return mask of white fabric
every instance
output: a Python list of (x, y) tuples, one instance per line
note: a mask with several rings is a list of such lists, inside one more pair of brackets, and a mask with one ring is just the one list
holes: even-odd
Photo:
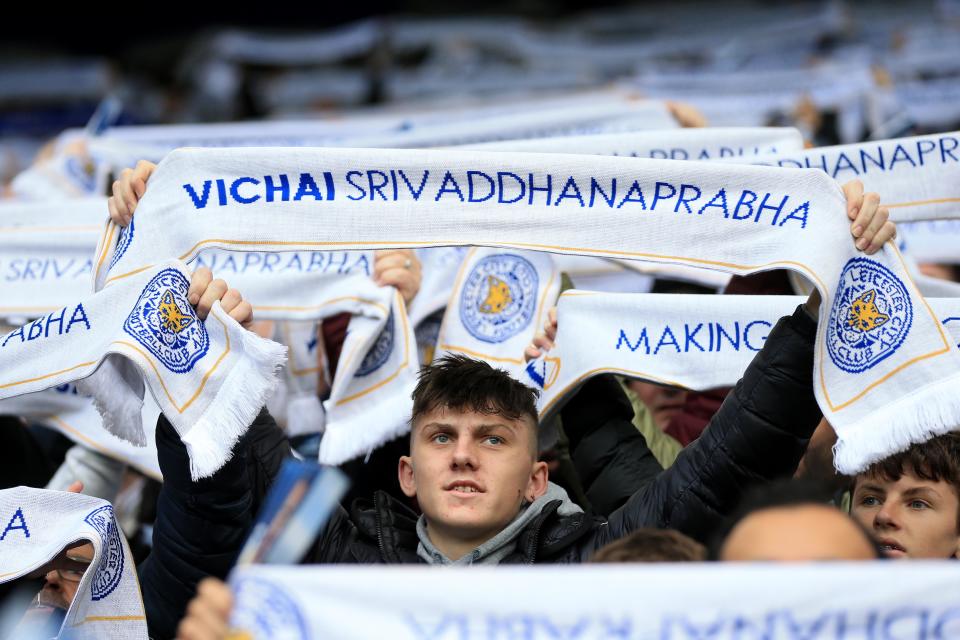
[(32, 421), (39, 422), (56, 429), (75, 442), (132, 466), (147, 475), (156, 479), (161, 479), (154, 434), (160, 410), (150, 394), (145, 396), (141, 413), (144, 438), (144, 446), (137, 446), (104, 429), (103, 419), (90, 398), (79, 394), (75, 384), (65, 384), (41, 391), (0, 400), (0, 413), (25, 417)]
[[(908, 251), (918, 262), (940, 262), (952, 264), (960, 264), (960, 220), (929, 220), (917, 222), (898, 224), (898, 234)], [(960, 202), (956, 205), (960, 210)]]
[(706, 160), (739, 156), (750, 156), (803, 150), (803, 140), (799, 130), (792, 128), (758, 127), (726, 128), (682, 128), (663, 131), (644, 131), (610, 134), (588, 135), (522, 140), (510, 140), (460, 147), (480, 151), (499, 151), (569, 153), (683, 160)]
[(253, 421), (276, 382), (276, 371), (285, 361), (285, 348), (243, 329), (215, 303), (208, 319), (201, 323), (186, 298), (190, 274), (182, 263), (167, 261), (107, 290), (88, 295), (77, 302), (8, 333), (0, 342), (0, 399), (29, 393), (83, 379), (79, 391), (93, 396), (107, 428), (113, 434), (141, 447), (147, 443), (141, 416), (144, 387), (149, 388), (161, 409), (181, 436), (191, 456), (191, 472), (194, 478), (210, 476), (230, 458), (232, 446)]
[(123, 640), (147, 637), (146, 618), (137, 578), (136, 568), (125, 538), (119, 529), (110, 502), (80, 494), (19, 487), (0, 491), (0, 579), (0, 583), (9, 582), (35, 571), (53, 559), (72, 543), (87, 539), (95, 549), (93, 561), (82, 577), (61, 629), (62, 636), (82, 640)]
[(91, 197), (38, 203), (15, 202), (0, 203), (0, 318), (23, 319), (39, 316), (60, 308), (76, 298), (78, 291), (88, 290), (93, 265), (91, 257), (97, 243), (107, 211), (106, 198)]
[[(807, 298), (800, 296), (641, 294), (615, 294), (574, 290), (563, 293), (558, 304), (558, 332), (555, 348), (525, 365), (519, 379), (542, 390), (539, 405), (542, 421), (550, 418), (586, 379), (605, 373), (614, 373), (666, 385), (695, 390), (733, 386), (740, 378), (753, 358), (762, 348), (770, 331), (780, 318), (789, 314)], [(960, 298), (927, 299), (954, 343), (960, 345)], [(841, 448), (846, 446), (841, 436)]]
[(866, 190), (880, 193), (882, 204), (889, 208), (892, 220), (905, 221), (956, 218), (960, 217), (960, 142), (957, 132), (815, 148), (800, 152), (748, 158), (734, 158), (730, 161), (795, 168), (820, 168), (841, 184), (854, 179), (862, 180)]
[(463, 247), (420, 248), (417, 252), (421, 265), (422, 278), (419, 291), (410, 304), (409, 313), (410, 320), (414, 327), (418, 326), (423, 320), (446, 307), (458, 272), (468, 250)]
[(437, 357), (447, 354), (462, 354), (483, 360), (495, 365), (517, 365), (522, 363), (523, 351), (543, 325), (547, 311), (555, 303), (560, 290), (560, 273), (549, 254), (527, 251), (507, 251), (475, 247), (467, 255), (463, 262), (440, 328), (436, 353)]
[(944, 640), (960, 636), (959, 591), (954, 562), (799, 563), (785, 567), (776, 563), (736, 564), (698, 563), (611, 565), (446, 568), (440, 575), (433, 567), (287, 567), (249, 566), (236, 570), (230, 580), (236, 599), (231, 625), (254, 640), (322, 638), (338, 639), (384, 637), (424, 640), (466, 640), (476, 638), (526, 638), (537, 640), (604, 638), (679, 640), (769, 638), (791, 640), (909, 638)]
[[(720, 163), (567, 155), (378, 150), (303, 149), (217, 150), (176, 150), (159, 166), (137, 210), (137, 227), (150, 242), (130, 242), (107, 275), (113, 245), (108, 232), (95, 268), (97, 284), (114, 286), (168, 255), (189, 259), (202, 247), (285, 250), (442, 246), (468, 244), (706, 266), (738, 275), (781, 267), (797, 271), (815, 282), (825, 301), (817, 341), (815, 393), (822, 409), (847, 445), (838, 452), (838, 467), (850, 471), (960, 424), (960, 398), (948, 392), (960, 377), (960, 354), (911, 280), (895, 247), (890, 243), (874, 256), (865, 257), (851, 245), (845, 199), (838, 185), (822, 172)], [(839, 331), (829, 316), (847, 317), (857, 296), (866, 294), (878, 290), (882, 307), (893, 309), (892, 321), (881, 330), (882, 342)], [(263, 176), (292, 175), (292, 183), (300, 182), (304, 167), (316, 167), (309, 196), (268, 202), (262, 191)]]

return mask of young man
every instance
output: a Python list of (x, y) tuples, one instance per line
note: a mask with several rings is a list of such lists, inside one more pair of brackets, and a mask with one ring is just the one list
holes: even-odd
[(851, 513), (861, 524), (872, 532), (885, 555), (891, 558), (960, 558), (960, 433), (952, 432), (912, 446), (906, 451), (886, 458), (855, 477), (851, 503)]
[[(643, 527), (673, 528), (702, 542), (736, 504), (745, 488), (793, 472), (821, 415), (812, 392), (813, 348), (820, 297), (815, 293), (807, 303), (779, 322), (702, 437), (682, 452), (673, 466), (634, 493), (607, 518), (588, 516), (547, 480), (546, 465), (538, 461), (534, 438), (537, 419), (532, 391), (485, 364), (458, 358), (427, 369), (414, 396), (410, 456), (399, 459), (398, 474), (404, 493), (420, 503), (422, 517), (381, 491), (375, 494), (371, 503), (336, 512), (306, 558), (307, 562), (472, 564), (582, 562), (601, 546)], [(233, 459), (213, 477), (191, 484), (185, 448), (164, 418), (158, 422), (157, 443), (164, 484), (159, 503), (153, 553), (139, 574), (152, 636), (168, 637), (203, 575), (224, 578), (253, 520), (258, 484), (269, 478), (284, 445), (264, 413), (249, 434), (238, 443)], [(875, 194), (865, 195), (859, 181), (844, 186), (856, 245), (871, 254), (896, 234)], [(181, 627), (181, 637), (205, 637), (204, 628), (224, 626), (223, 586), (208, 582)], [(119, 224), (127, 224), (153, 167), (124, 172), (110, 200), (111, 215)], [(197, 311), (205, 316), (207, 293), (203, 294)]]

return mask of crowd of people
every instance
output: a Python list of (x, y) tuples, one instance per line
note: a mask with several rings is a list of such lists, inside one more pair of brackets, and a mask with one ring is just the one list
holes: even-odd
[[(299, 564), (412, 564), (450, 566), (606, 563), (691, 563), (957, 560), (960, 556), (960, 431), (931, 426), (907, 447), (893, 446), (854, 473), (839, 473), (833, 457), (838, 437), (818, 390), (818, 331), (827, 323), (851, 326), (869, 350), (875, 328), (898, 322), (879, 282), (834, 319), (818, 287), (781, 267), (718, 279), (715, 272), (652, 265), (641, 270), (598, 257), (591, 264), (556, 261), (556, 289), (519, 290), (517, 272), (480, 272), (475, 313), (492, 318), (530, 302), (520, 334), (527, 347), (498, 357), (443, 343), (447, 324), (466, 312), (455, 308), (470, 254), (382, 242), (361, 278), (398, 296), (359, 355), (354, 352), (361, 331), (350, 311), (287, 319), (242, 286), (245, 271), (199, 254), (181, 307), (169, 293), (154, 313), (171, 337), (190, 325), (228, 317), (246, 331), (289, 347), (284, 380), (237, 439), (224, 437), (230, 452), (213, 473), (197, 473), (198, 446), (158, 398), (159, 413), (144, 413), (149, 447), (135, 457), (109, 440), (119, 433), (107, 416), (91, 430), (71, 428), (58, 405), (14, 412), (0, 404), (0, 496), (94, 497), (112, 505), (102, 540), (70, 535), (75, 523), (63, 522), (63, 542), (30, 567), (19, 567), (8, 543), (30, 544), (32, 515), (18, 502), (0, 502), (0, 630), (13, 638), (81, 637), (66, 620), (82, 598), (100, 602), (86, 629), (130, 616), (109, 607), (127, 556), (133, 563), (146, 630), (150, 638), (223, 639), (238, 636), (231, 574), (287, 462), (319, 459), (335, 405), (343, 399), (343, 376), (361, 377), (383, 364), (411, 317), (416, 371), (403, 416), (365, 415), (401, 422), (372, 448), (361, 447), (336, 463), (350, 486), (299, 556)], [(595, 288), (607, 294), (806, 296), (768, 331), (734, 386), (694, 388), (620, 371), (586, 375), (547, 413), (540, 398), (550, 383), (517, 375), (529, 364), (547, 365), (562, 345), (558, 293)], [(444, 147), (464, 143), (508, 143), (569, 136), (626, 136), (653, 128), (665, 140), (691, 129), (704, 134), (644, 156), (669, 164), (689, 157), (715, 130), (738, 140), (726, 125), (733, 99), (697, 104), (726, 70), (690, 72), (691, 52), (679, 48), (666, 54), (683, 60), (684, 72), (640, 73), (647, 91), (570, 93), (571, 86), (552, 87), (554, 102), (511, 98), (499, 106), (472, 95), (448, 111), (421, 104), (398, 115), (384, 108), (310, 130), (296, 146)], [(169, 150), (184, 145), (258, 147), (257, 122), (235, 130), (133, 127), (61, 136), (41, 150), (33, 165), (8, 181), (0, 219), (21, 204), (63, 207), (81, 182), (109, 222), (82, 282), (95, 278), (102, 264), (113, 267), (132, 240)], [(897, 93), (877, 65), (869, 75), (884, 92), (865, 121), (852, 117), (848, 96), (826, 95), (823, 65), (795, 69), (811, 81), (754, 125), (792, 125), (806, 149), (841, 142), (889, 139), (948, 130), (949, 125), (909, 118), (924, 111), (908, 99), (897, 107), (887, 98)], [(895, 203), (862, 158), (863, 176), (815, 165), (840, 183), (845, 207), (843, 250), (857, 257), (912, 255), (909, 229), (926, 222), (893, 222)], [(917, 256), (916, 275), (937, 298), (949, 298), (960, 278), (960, 244), (952, 252)], [(255, 202), (240, 192), (240, 180), (183, 186), (202, 217), (200, 202)], [(827, 28), (813, 46), (839, 66), (850, 43)], [(7, 341), (44, 314), (8, 312), (15, 302), (2, 302)], [(550, 121), (559, 111), (589, 108), (593, 102), (624, 104), (580, 121)], [(399, 183), (396, 172), (384, 169), (382, 184), (367, 175), (370, 202)], [(9, 282), (18, 247), (0, 237), (0, 268)], [(746, 142), (728, 155), (740, 157), (787, 151)], [(280, 187), (267, 177), (264, 201), (291, 197), (285, 174)], [(475, 203), (474, 185), (448, 188), (446, 177), (439, 190)], [(366, 42), (381, 32), (368, 26), (336, 36)], [(738, 52), (748, 75), (778, 74)], [(59, 395), (94, 408), (71, 383), (56, 388)], [(327, 172), (317, 211), (333, 200), (334, 178)], [(288, 321), (299, 321), (306, 349), (287, 337)], [(542, 56), (550, 48), (532, 36), (523, 53)], [(275, 126), (261, 135), (270, 145), (292, 134)], [(419, 186), (400, 170), (407, 189), (419, 200), (428, 176)], [(945, 166), (958, 161), (941, 140), (938, 152)], [(574, 181), (575, 197), (557, 183), (555, 198), (584, 198)], [(141, 637), (113, 626), (100, 637)], [(375, 61), (387, 54), (381, 46), (369, 45)], [(685, 183), (671, 213), (682, 212)], [(17, 486), (50, 491), (14, 495)], [(426, 143), (404, 146), (404, 134)], [(403, 93), (376, 72), (375, 80)], [(484, 334), (476, 344), (500, 342)]]

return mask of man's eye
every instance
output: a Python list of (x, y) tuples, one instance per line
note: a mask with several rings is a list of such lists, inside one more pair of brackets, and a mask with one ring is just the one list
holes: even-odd
[(864, 496), (859, 503), (863, 506), (878, 506), (881, 504), (878, 498), (871, 496)]
[(498, 445), (503, 443), (503, 439), (498, 436), (487, 436), (485, 439), (489, 444)]
[(449, 442), (449, 435), (441, 433), (437, 434), (433, 437), (433, 441), (441, 444), (445, 444)]
[(921, 500), (912, 500), (909, 504), (910, 509), (925, 509), (929, 507), (927, 503)]

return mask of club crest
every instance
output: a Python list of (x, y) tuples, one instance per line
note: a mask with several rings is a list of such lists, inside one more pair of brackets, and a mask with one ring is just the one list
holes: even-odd
[(121, 580), (124, 567), (124, 550), (114, 516), (113, 506), (106, 505), (95, 509), (83, 519), (99, 533), (102, 542), (101, 557), (90, 584), (91, 600), (96, 601), (102, 600), (113, 592)]
[(249, 577), (245, 577), (232, 582), (236, 603), (231, 618), (231, 627), (237, 630), (239, 638), (281, 638), (285, 640), (305, 640), (310, 637), (305, 620), (296, 602), (283, 591), (269, 582)]
[(394, 321), (392, 310), (386, 323), (380, 334), (364, 358), (355, 374), (355, 377), (364, 377), (374, 372), (386, 363), (392, 352), (395, 340)]
[(459, 310), (462, 324), (473, 337), (486, 343), (500, 343), (516, 335), (528, 327), (533, 318), (536, 308), (539, 278), (535, 267), (523, 257), (513, 254), (496, 254), (481, 259), (472, 269), (466, 279), (462, 290)]
[(131, 244), (134, 234), (134, 227), (135, 223), (132, 217), (128, 226), (120, 230), (116, 248), (110, 262), (109, 266), (112, 270), (113, 267), (125, 253)]
[(890, 270), (877, 262), (864, 258), (854, 258), (848, 262), (842, 273), (829, 320), (827, 345), (831, 360), (841, 369), (850, 373), (859, 373), (869, 369), (895, 352), (908, 335), (913, 320), (913, 304), (906, 287)]
[(187, 299), (189, 281), (176, 269), (168, 268), (161, 271), (147, 284), (124, 325), (124, 330), (133, 337), (170, 370), (176, 373), (187, 373), (209, 350), (209, 337), (203, 323), (199, 321)]

